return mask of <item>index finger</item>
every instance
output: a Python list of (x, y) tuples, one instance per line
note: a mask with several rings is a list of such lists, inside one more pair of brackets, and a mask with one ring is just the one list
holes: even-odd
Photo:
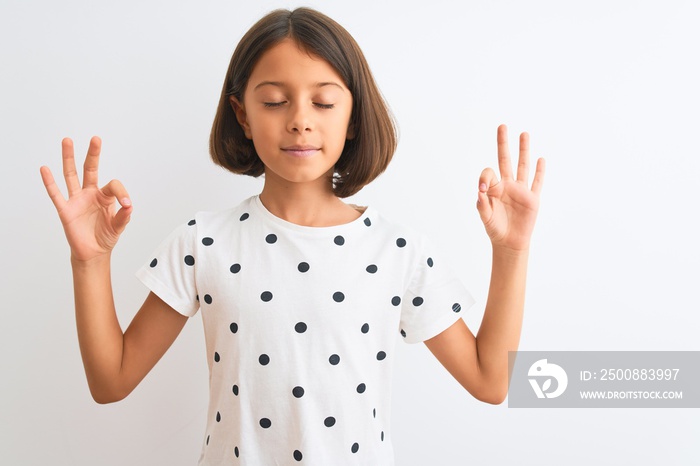
[(98, 174), (99, 158), (101, 150), (101, 139), (95, 135), (90, 142), (83, 169), (83, 188), (91, 186), (97, 186), (98, 180)]
[(498, 157), (498, 161), (500, 173), (503, 180), (512, 179), (512, 170), (508, 144), (507, 127), (503, 124), (498, 127), (497, 134)]

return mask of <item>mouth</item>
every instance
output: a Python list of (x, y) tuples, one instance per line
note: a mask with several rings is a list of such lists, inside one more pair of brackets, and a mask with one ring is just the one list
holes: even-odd
[(312, 155), (321, 149), (315, 146), (305, 145), (293, 145), (291, 146), (283, 147), (282, 150), (288, 154), (297, 157), (307, 157)]

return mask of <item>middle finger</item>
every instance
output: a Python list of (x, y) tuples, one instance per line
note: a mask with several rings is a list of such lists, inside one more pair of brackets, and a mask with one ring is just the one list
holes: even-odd
[(506, 125), (499, 125), (497, 133), (498, 159), (499, 169), (502, 180), (512, 179), (512, 170), (508, 144), (507, 128)]
[(101, 139), (95, 135), (90, 142), (83, 169), (83, 187), (95, 186), (96, 188), (98, 181), (98, 169), (101, 146)]

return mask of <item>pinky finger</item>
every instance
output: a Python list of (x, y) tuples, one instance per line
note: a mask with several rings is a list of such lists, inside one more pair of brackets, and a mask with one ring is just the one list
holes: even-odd
[(539, 158), (537, 162), (535, 176), (532, 185), (532, 191), (537, 194), (540, 194), (543, 185), (545, 172), (545, 158)]
[(43, 183), (50, 198), (54, 205), (57, 210), (61, 210), (66, 202), (58, 187), (55, 182), (54, 178), (49, 168), (45, 166), (40, 167), (40, 172), (42, 179)]

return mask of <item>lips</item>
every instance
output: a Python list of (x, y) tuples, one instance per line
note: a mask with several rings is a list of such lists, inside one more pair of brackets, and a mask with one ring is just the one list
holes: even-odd
[(290, 155), (297, 157), (307, 157), (312, 155), (316, 153), (320, 148), (314, 146), (308, 145), (292, 145), (290, 146), (284, 147), (281, 149)]

